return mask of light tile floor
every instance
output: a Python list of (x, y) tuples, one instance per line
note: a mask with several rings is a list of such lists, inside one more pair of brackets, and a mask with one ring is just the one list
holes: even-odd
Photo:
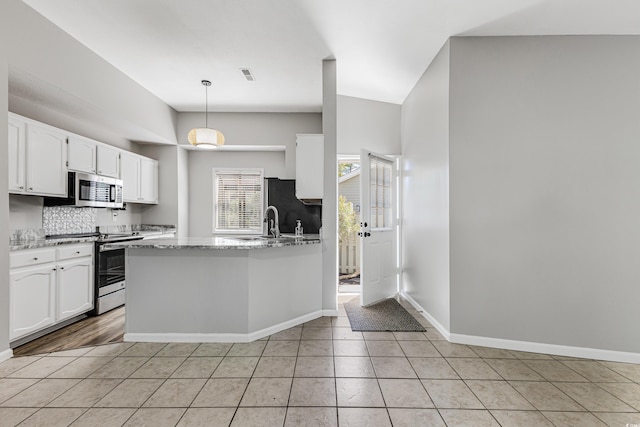
[(640, 365), (588, 360), (453, 344), (448, 342), (405, 301), (400, 301), (427, 329), (427, 333), (352, 333), (341, 303), (338, 317), (324, 317), (255, 342), (242, 344), (120, 343), (35, 356), (14, 358), (0, 364), (0, 426), (212, 426), (480, 426), (614, 426), (619, 427), (640, 426)]

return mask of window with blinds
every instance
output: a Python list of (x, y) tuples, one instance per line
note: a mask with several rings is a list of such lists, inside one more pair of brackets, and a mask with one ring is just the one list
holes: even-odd
[(214, 232), (230, 232), (261, 233), (263, 226), (262, 218), (263, 212), (263, 170), (236, 170), (214, 169), (214, 199), (215, 203), (214, 214)]

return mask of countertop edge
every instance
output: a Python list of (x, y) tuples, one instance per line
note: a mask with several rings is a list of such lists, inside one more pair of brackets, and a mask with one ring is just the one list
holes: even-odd
[(129, 248), (132, 249), (192, 249), (215, 250), (235, 250), (260, 249), (280, 247), (310, 245), (319, 244), (323, 241), (318, 237), (307, 237), (299, 239), (289, 239), (286, 241), (277, 241), (277, 242), (265, 240), (242, 241), (231, 238), (219, 237), (212, 237), (210, 238), (165, 238), (150, 240), (151, 241), (140, 240), (107, 244), (104, 248), (111, 249)]

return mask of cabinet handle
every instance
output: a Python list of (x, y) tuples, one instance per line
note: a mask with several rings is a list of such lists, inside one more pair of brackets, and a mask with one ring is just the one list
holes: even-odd
[(33, 260), (36, 261), (39, 259), (36, 257), (34, 257)]
[(60, 267), (61, 270), (64, 270), (64, 267)]
[(52, 271), (56, 271), (58, 269), (54, 268), (53, 267)]
[(29, 190), (33, 190), (33, 187), (29, 187)]
[(24, 186), (20, 186), (17, 188), (21, 189), (24, 189)]
[(80, 254), (80, 251), (76, 251), (76, 254)]

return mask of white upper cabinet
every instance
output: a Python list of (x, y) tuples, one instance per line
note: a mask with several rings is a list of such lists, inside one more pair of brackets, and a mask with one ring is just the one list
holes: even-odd
[(97, 172), (96, 162), (97, 144), (95, 141), (85, 138), (77, 136), (69, 136), (68, 141), (68, 169), (71, 170), (93, 174)]
[(123, 180), (123, 198), (124, 202), (158, 204), (158, 161), (133, 153), (29, 119), (9, 112), (8, 119), (8, 188), (10, 193), (45, 196), (67, 197), (68, 170), (117, 178)]
[(319, 134), (298, 134), (296, 142), (296, 197), (299, 199), (323, 199), (324, 151), (323, 147), (324, 143), (323, 135)]
[(139, 168), (140, 164), (138, 156), (132, 153), (122, 152), (121, 155), (121, 173), (120, 178), (123, 182), (123, 201), (128, 202), (138, 202), (139, 180)]
[(67, 190), (67, 138), (65, 133), (46, 125), (35, 124), (14, 115), (9, 115), (8, 122), (8, 158), (9, 192), (14, 193), (49, 196), (66, 196)]
[(9, 116), (8, 123), (8, 166), (9, 180), (8, 184), (10, 192), (15, 192), (20, 193), (25, 192), (25, 156), (26, 138), (25, 134), (26, 130), (26, 123)]
[(116, 178), (120, 178), (120, 149), (101, 144), (97, 148), (97, 174)]
[(128, 152), (122, 152), (121, 157), (121, 178), (123, 182), (123, 200), (126, 202), (154, 204), (158, 202), (158, 162), (154, 160)]
[(154, 160), (146, 158), (140, 158), (140, 201), (143, 203), (158, 203), (158, 162)]
[(66, 134), (53, 128), (28, 123), (26, 135), (26, 189), (28, 193), (43, 195), (66, 196), (67, 192), (67, 169), (66, 165), (67, 155), (67, 139)]

